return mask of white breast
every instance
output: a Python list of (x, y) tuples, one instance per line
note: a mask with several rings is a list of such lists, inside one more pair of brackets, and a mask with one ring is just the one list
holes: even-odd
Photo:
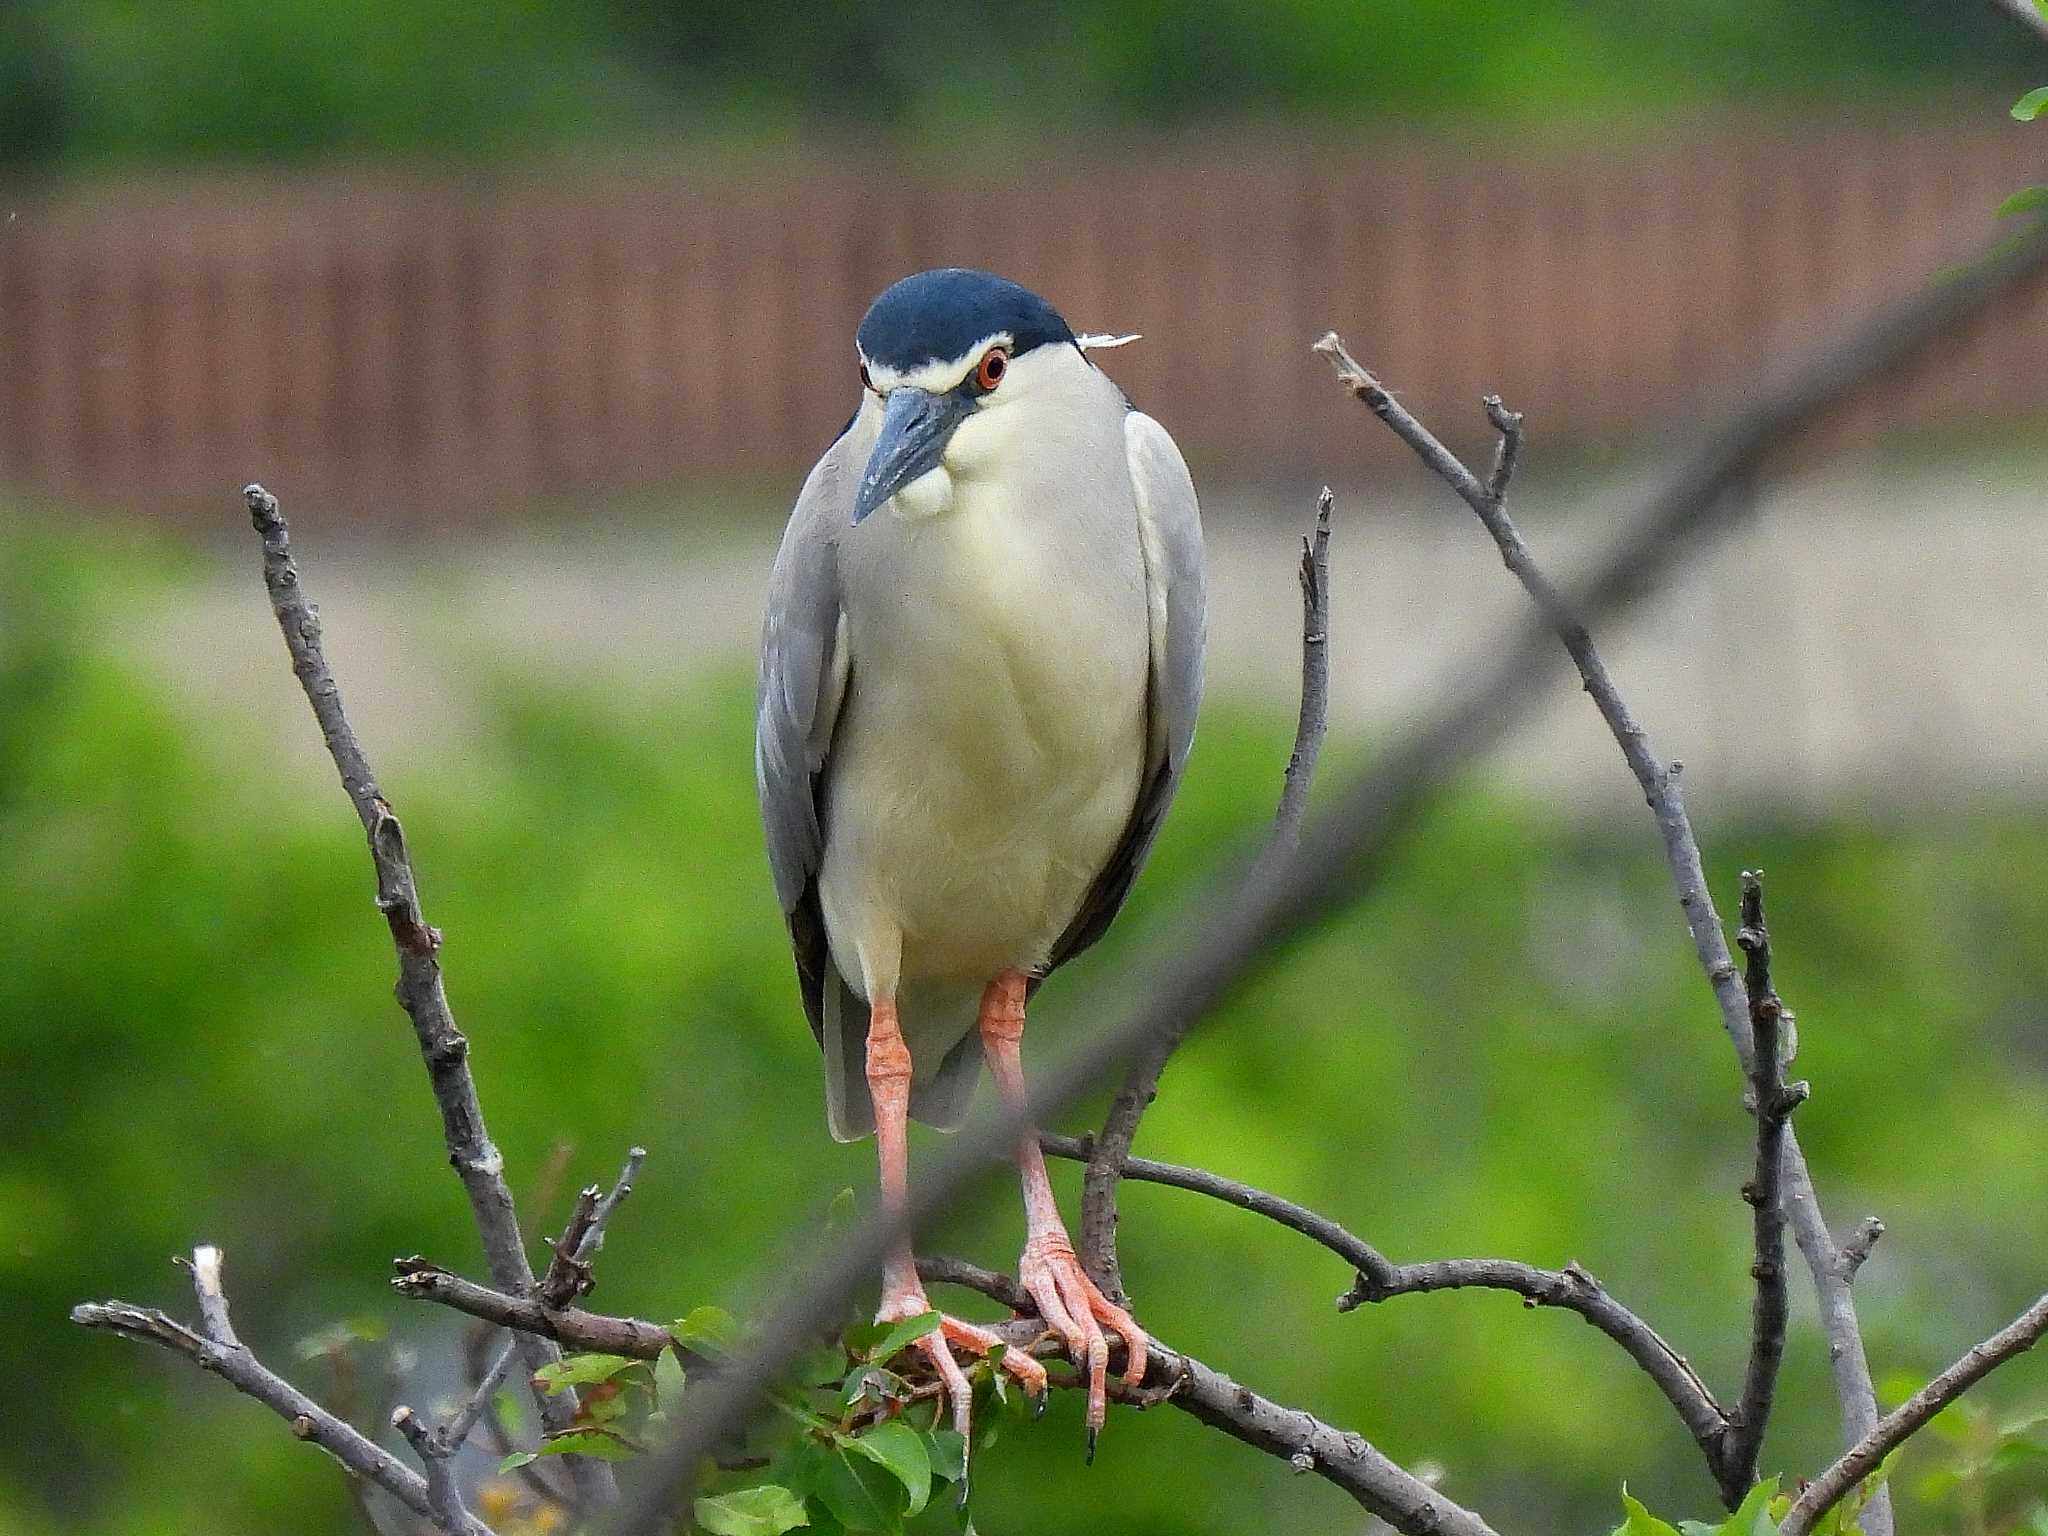
[[(836, 964), (862, 990), (933, 978), (982, 984), (1004, 967), (1042, 965), (1127, 827), (1142, 773), (1149, 662), (1146, 581), (1117, 415), (1101, 446), (1115, 472), (1033, 484), (1031, 476), (955, 477), (949, 507), (907, 516), (884, 509), (855, 532), (844, 566), (852, 679), (828, 769), (820, 899)], [(1060, 487), (1076, 483), (1113, 491), (1078, 503)]]

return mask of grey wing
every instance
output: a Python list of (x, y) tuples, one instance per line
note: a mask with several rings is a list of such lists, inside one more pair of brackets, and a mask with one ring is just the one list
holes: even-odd
[(823, 849), (819, 786), (848, 682), (850, 668), (837, 568), (837, 538), (849, 521), (855, 484), (843, 435), (817, 464), (799, 496), (771, 574), (764, 614), (757, 683), (756, 780), (769, 862), (778, 898), (788, 925), (807, 1016), (814, 1033), (823, 1041), (825, 987), (834, 981), (815, 882)]
[(1155, 420), (1133, 409), (1126, 417), (1126, 444), (1150, 604), (1150, 671), (1148, 691), (1147, 760), (1130, 822), (1104, 870), (1098, 876), (1049, 958), (1048, 971), (1085, 950), (1102, 936), (1124, 902), (1175, 796), (1193, 737), (1202, 689), (1206, 620), (1205, 568), (1198, 504), (1189, 471), (1171, 436)]

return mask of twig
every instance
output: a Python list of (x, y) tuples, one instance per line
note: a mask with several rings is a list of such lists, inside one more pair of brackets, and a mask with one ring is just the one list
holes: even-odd
[[(1460, 1259), (1396, 1264), (1337, 1223), (1305, 1207), (1206, 1170), (1133, 1157), (1124, 1161), (1123, 1177), (1199, 1193), (1265, 1217), (1325, 1247), (1355, 1269), (1356, 1282), (1336, 1303), (1341, 1312), (1407, 1295), (1466, 1288), (1501, 1290), (1520, 1296), (1527, 1305), (1553, 1307), (1574, 1312), (1621, 1347), (1649, 1377), (1693, 1435), (1711, 1465), (1716, 1463), (1730, 1420), (1696, 1370), (1646, 1322), (1617, 1300), (1583, 1267), (1573, 1262), (1561, 1270), (1547, 1270), (1510, 1260)], [(1042, 1134), (1041, 1145), (1048, 1155), (1084, 1161), (1089, 1157), (1087, 1139)]]
[(1886, 1456), (1955, 1399), (1997, 1367), (2034, 1347), (2048, 1331), (2048, 1295), (2044, 1295), (2008, 1326), (1974, 1346), (1899, 1407), (1880, 1420), (1861, 1440), (1805, 1487), (1780, 1524), (1780, 1536), (1802, 1536), (1857, 1484), (1877, 1470)]
[[(254, 483), (243, 490), (253, 525), (262, 539), (265, 583), (292, 662), (346, 791), (364, 827), (376, 873), (377, 903), (391, 931), (399, 963), (397, 998), (413, 1024), (440, 1111), (448, 1153), (468, 1196), (489, 1271), (499, 1287), (518, 1296), (532, 1293), (534, 1279), (521, 1235), (501, 1155), (489, 1136), (468, 1062), (468, 1040), (457, 1030), (445, 992), (438, 958), (442, 937), (424, 918), (401, 824), (384, 797), (343, 709), (340, 691), (324, 656), (318, 614), (306, 597), (290, 550), (289, 531), (275, 496)], [(581, 1497), (600, 1504), (616, 1498), (618, 1488), (608, 1465), (575, 1456), (568, 1462)], [(553, 1395), (536, 1385), (532, 1389), (542, 1421), (552, 1432), (569, 1429), (576, 1411), (573, 1392)], [(559, 1357), (547, 1341), (527, 1335), (519, 1342), (529, 1375)]]
[(1328, 730), (1329, 648), (1329, 554), (1333, 492), (1326, 485), (1319, 494), (1314, 531), (1303, 538), (1299, 574), (1302, 603), (1302, 666), (1297, 731), (1287, 764), (1273, 831), (1272, 847), (1291, 850), (1298, 842), (1317, 763)]
[[(79, 1304), (70, 1315), (75, 1323), (167, 1348), (214, 1374), (285, 1419), (295, 1437), (323, 1449), (354, 1477), (373, 1483), (423, 1518), (436, 1518), (427, 1481), (267, 1367), (237, 1338), (228, 1322), (219, 1249), (204, 1247), (195, 1250), (191, 1265), (204, 1331), (194, 1331), (159, 1310), (120, 1301)], [(488, 1526), (468, 1514), (448, 1528), (462, 1536), (493, 1536)]]
[(1788, 1086), (1785, 1079), (1786, 1037), (1782, 1027), (1792, 1021), (1773, 984), (1771, 943), (1764, 913), (1762, 871), (1743, 872), (1738, 946), (1748, 958), (1744, 984), (1755, 1047), (1751, 1069), (1750, 1097), (1758, 1131), (1755, 1173), (1743, 1192), (1753, 1211), (1755, 1291), (1750, 1352), (1739, 1404), (1720, 1471), (1723, 1496), (1737, 1502), (1757, 1480), (1759, 1458), (1784, 1351), (1788, 1304), (1784, 1267), (1786, 1213), (1783, 1196), (1784, 1148), (1788, 1116), (1808, 1096), (1805, 1083)]
[(409, 1407), (401, 1405), (392, 1413), (390, 1422), (406, 1439), (422, 1462), (425, 1471), (430, 1518), (438, 1530), (452, 1534), (464, 1531), (468, 1518), (452, 1470), (453, 1449), (423, 1423)]
[[(1299, 575), (1302, 603), (1302, 666), (1297, 728), (1270, 837), (1260, 859), (1269, 863), (1296, 853), (1320, 752), (1327, 734), (1330, 612), (1329, 552), (1333, 493), (1327, 485), (1319, 493), (1314, 531), (1303, 539)], [(1095, 1281), (1113, 1300), (1126, 1303), (1116, 1242), (1119, 1214), (1115, 1188), (1143, 1114), (1155, 1098), (1160, 1077), (1193, 1021), (1189, 1019), (1159, 1035), (1130, 1067), (1092, 1143), (1094, 1149), (1084, 1177), (1080, 1256)]]
[[(946, 1153), (926, 1166), (903, 1208), (879, 1212), (852, 1230), (791, 1284), (725, 1372), (685, 1401), (665, 1444), (649, 1454), (635, 1495), (607, 1528), (617, 1536), (645, 1536), (660, 1527), (705, 1455), (760, 1410), (764, 1387), (802, 1351), (822, 1320), (839, 1316), (900, 1237), (944, 1212), (989, 1174), (993, 1159), (1030, 1124), (1045, 1124), (1164, 1034), (1202, 1017), (1316, 921), (1373, 886), (1391, 846), (1456, 769), (1528, 713), (1541, 668), (1539, 628), (1523, 623), (1501, 641), (1492, 671), (1459, 690), (1416, 732), (1389, 747), (1318, 816), (1294, 853), (1245, 879), (1233, 871), (1200, 893), (1170, 946), (1124, 980), (1120, 999), (1102, 1012), (1106, 1020), (1038, 1076), (1026, 1101), (977, 1116)], [(1854, 329), (1746, 392), (1717, 429), (1650, 498), (1625, 538), (1574, 592), (1574, 608), (1589, 621), (1623, 610), (1732, 513), (1726, 493), (1766, 457), (1866, 381), (1898, 366), (1936, 338), (1970, 321), (2022, 281), (2048, 266), (2048, 236), (2034, 230), (1989, 255), (1953, 280), (1881, 308)]]
[(591, 1313), (577, 1307), (551, 1308), (531, 1297), (519, 1296), (474, 1283), (416, 1254), (395, 1261), (392, 1288), (404, 1296), (435, 1301), (502, 1327), (551, 1341), (567, 1344), (571, 1347), (653, 1360), (674, 1341), (667, 1329), (658, 1325)]

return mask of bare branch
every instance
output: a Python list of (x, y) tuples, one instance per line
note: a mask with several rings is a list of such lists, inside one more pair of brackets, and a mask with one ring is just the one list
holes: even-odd
[[(468, 1062), (468, 1040), (458, 1031), (447, 1000), (438, 956), (443, 937), (424, 918), (401, 824), (385, 798), (345, 714), (339, 688), (324, 657), (318, 613), (305, 595), (289, 544), (289, 530), (275, 497), (254, 483), (243, 490), (253, 524), (262, 539), (265, 583), (292, 662), (346, 791), (367, 834), (377, 882), (377, 904), (391, 931), (399, 963), (398, 1000), (411, 1020), (441, 1114), (448, 1153), (468, 1196), (489, 1271), (500, 1288), (517, 1295), (531, 1294), (534, 1281), (500, 1154), (489, 1136)], [(568, 1461), (581, 1496), (598, 1503), (616, 1499), (617, 1488), (609, 1466), (576, 1456)], [(553, 1396), (535, 1385), (534, 1395), (542, 1421), (552, 1432), (568, 1429), (577, 1409), (571, 1392)], [(524, 1334), (519, 1344), (529, 1375), (559, 1357), (545, 1340)]]
[[(1195, 1359), (1153, 1342), (1145, 1381), (1137, 1388), (1111, 1387), (1119, 1401), (1142, 1407), (1166, 1401), (1244, 1443), (1318, 1473), (1401, 1531), (1440, 1532), (1444, 1536), (1493, 1536), (1489, 1526), (1386, 1458), (1361, 1436), (1334, 1428), (1310, 1414), (1274, 1403)], [(451, 1275), (421, 1260), (401, 1260), (400, 1277), (392, 1282), (402, 1293), (443, 1303), (471, 1315), (516, 1328), (539, 1327), (567, 1347), (653, 1359), (671, 1342), (667, 1330), (649, 1321), (572, 1309), (551, 1313), (529, 1300), (507, 1296)], [(1030, 1302), (1013, 1279), (958, 1259), (925, 1258), (919, 1272), (929, 1281), (967, 1286), (1010, 1306)], [(1037, 1318), (996, 1325), (995, 1331), (1019, 1347), (1060, 1348)], [(703, 1375), (706, 1384), (726, 1379), (734, 1365), (725, 1361)], [(1085, 1375), (1078, 1372), (1054, 1384), (1085, 1391)]]
[[(1316, 766), (1327, 734), (1330, 612), (1329, 551), (1333, 494), (1326, 485), (1319, 495), (1314, 529), (1303, 540), (1299, 577), (1302, 599), (1302, 667), (1297, 729), (1271, 834), (1261, 859), (1268, 862), (1293, 854), (1298, 848)], [(1143, 1114), (1155, 1098), (1160, 1077), (1193, 1019), (1161, 1033), (1128, 1071), (1095, 1137), (1083, 1186), (1080, 1255), (1091, 1275), (1112, 1300), (1126, 1303), (1116, 1245), (1118, 1214), (1116, 1186)]]
[(469, 1517), (455, 1482), (451, 1463), (453, 1450), (406, 1406), (400, 1406), (392, 1413), (390, 1423), (406, 1438), (425, 1469), (430, 1518), (437, 1529), (454, 1535), (464, 1530)]
[(1302, 668), (1297, 730), (1287, 765), (1272, 837), (1272, 847), (1290, 849), (1298, 843), (1315, 771), (1328, 728), (1329, 650), (1329, 553), (1333, 492), (1326, 485), (1319, 494), (1314, 531), (1303, 538), (1299, 577), (1302, 600)]
[[(295, 1437), (325, 1450), (351, 1475), (376, 1485), (423, 1518), (435, 1518), (427, 1481), (260, 1362), (250, 1349), (235, 1340), (221, 1283), (221, 1257), (218, 1248), (195, 1249), (191, 1267), (206, 1332), (196, 1332), (158, 1310), (120, 1301), (80, 1304), (70, 1313), (74, 1323), (167, 1348), (214, 1374), (285, 1419)], [(463, 1536), (493, 1536), (488, 1526), (468, 1515), (446, 1528)]]
[[(1888, 370), (2048, 264), (2048, 238), (2038, 231), (1986, 254), (1950, 282), (1930, 287), (1876, 312), (1864, 326), (1802, 363), (1767, 377), (1654, 499), (1646, 528), (1688, 507), (1730, 509), (1745, 500), (1757, 474), (1779, 448), (1865, 381)], [(1662, 765), (1607, 674), (1585, 626), (1586, 603), (1567, 601), (1543, 576), (1499, 500), (1353, 360), (1333, 332), (1316, 345), (1337, 367), (1339, 380), (1374, 411), (1469, 503), (1571, 656), (1654, 812), (1688, 931), (1745, 1075), (1754, 1073), (1756, 1048), (1746, 1000), (1706, 883), (1699, 848), (1683, 806), (1679, 764)], [(1782, 1131), (1784, 1205), (1817, 1290), (1847, 1439), (1853, 1441), (1877, 1421), (1876, 1402), (1849, 1286), (1853, 1266), (1844, 1268), (1825, 1223), (1795, 1133)], [(1889, 1494), (1880, 1489), (1863, 1517), (1868, 1536), (1892, 1536)], [(1503, 437), (1501, 460), (1512, 466), (1520, 418), (1488, 408)], [(1739, 1498), (1731, 1476), (1723, 1481), (1723, 1497)]]
[(2048, 1295), (2044, 1295), (2008, 1326), (1973, 1347), (1878, 1424), (1832, 1465), (1808, 1484), (1780, 1524), (1780, 1536), (1806, 1536), (1814, 1524), (1855, 1486), (1875, 1471), (1889, 1453), (1932, 1419), (1937, 1413), (1997, 1367), (2033, 1348), (2048, 1331)]
[[(668, 1442), (648, 1455), (640, 1488), (608, 1528), (617, 1536), (657, 1530), (706, 1454), (761, 1408), (763, 1388), (800, 1353), (822, 1319), (838, 1316), (873, 1274), (890, 1246), (964, 1197), (1028, 1124), (1044, 1124), (1169, 1032), (1203, 1016), (1271, 961), (1283, 944), (1375, 884), (1391, 846), (1456, 770), (1525, 716), (1542, 669), (1539, 627), (1522, 623), (1498, 643), (1491, 672), (1451, 690), (1440, 710), (1351, 781), (1305, 833), (1297, 851), (1244, 879), (1233, 870), (1197, 895), (1170, 948), (1156, 951), (1123, 984), (1105, 1019), (1036, 1080), (1025, 1102), (979, 1115), (921, 1175), (905, 1205), (867, 1219), (789, 1284), (782, 1301), (764, 1316), (733, 1365), (682, 1405)], [(2048, 237), (2035, 231), (1987, 256), (1953, 280), (1883, 307), (1846, 334), (1749, 387), (1721, 423), (1653, 494), (1620, 544), (1574, 590), (1573, 608), (1589, 621), (1626, 609), (1732, 513), (1728, 491), (1746, 480), (1760, 463), (1866, 381), (1903, 363), (1929, 342), (1972, 319), (2048, 263)], [(1738, 1010), (1736, 1024), (1746, 1042), (1748, 1021)], [(1713, 940), (1725, 957), (1725, 942), (1710, 923)], [(1788, 1174), (1788, 1200), (1800, 1192)]]
[(1745, 871), (1742, 878), (1741, 923), (1736, 942), (1749, 959), (1744, 982), (1755, 1048), (1750, 1077), (1750, 1100), (1757, 1127), (1756, 1171), (1743, 1192), (1753, 1211), (1753, 1277), (1755, 1281), (1751, 1348), (1736, 1416), (1719, 1472), (1724, 1496), (1736, 1502), (1757, 1481), (1759, 1457), (1784, 1352), (1788, 1305), (1784, 1268), (1785, 1208), (1782, 1177), (1788, 1115), (1808, 1096), (1805, 1083), (1787, 1087), (1784, 1072), (1787, 1041), (1781, 1027), (1791, 1022), (1772, 981), (1772, 950), (1764, 913), (1762, 871)]
[[(1646, 1322), (1612, 1297), (1587, 1270), (1573, 1262), (1556, 1272), (1509, 1260), (1461, 1259), (1396, 1264), (1337, 1223), (1291, 1201), (1205, 1170), (1132, 1157), (1124, 1162), (1123, 1177), (1199, 1193), (1265, 1217), (1320, 1244), (1353, 1267), (1357, 1281), (1336, 1303), (1340, 1312), (1406, 1295), (1467, 1288), (1501, 1290), (1523, 1297), (1525, 1304), (1573, 1311), (1620, 1346), (1650, 1378), (1695, 1438), (1712, 1469), (1718, 1469), (1729, 1420), (1709, 1388), (1691, 1365)], [(1048, 1155), (1086, 1161), (1088, 1152), (1086, 1139), (1043, 1134), (1040, 1145)]]
[(535, 1299), (481, 1286), (417, 1255), (395, 1261), (391, 1286), (403, 1296), (431, 1300), (516, 1332), (566, 1344), (574, 1350), (591, 1350), (652, 1360), (673, 1342), (672, 1334), (659, 1325), (590, 1313), (577, 1307), (552, 1308)]

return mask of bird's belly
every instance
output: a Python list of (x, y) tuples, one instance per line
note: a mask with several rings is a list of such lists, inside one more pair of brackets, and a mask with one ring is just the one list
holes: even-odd
[(899, 980), (950, 978), (981, 983), (1003, 968), (1041, 966), (1129, 824), (1143, 766), (1149, 647), (1142, 564), (1133, 539), (1128, 569), (1091, 572), (1082, 580), (1048, 581), (1029, 541), (1008, 546), (984, 524), (966, 532), (944, 527), (912, 549), (904, 596), (883, 619), (854, 637), (854, 682), (834, 745), (819, 893), (841, 973), (891, 987)]

